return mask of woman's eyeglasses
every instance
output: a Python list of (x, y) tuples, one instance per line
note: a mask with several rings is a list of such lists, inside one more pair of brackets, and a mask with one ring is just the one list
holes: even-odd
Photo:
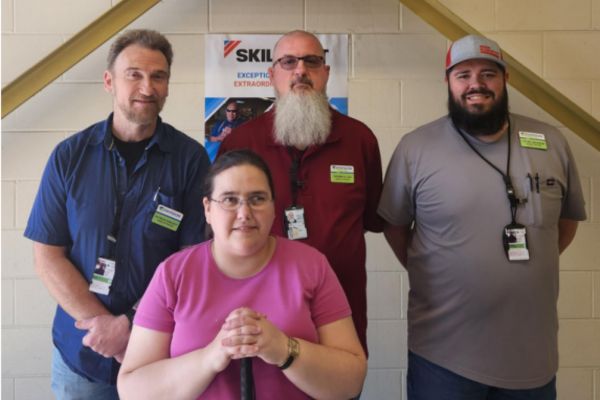
[(324, 57), (315, 55), (308, 55), (301, 57), (286, 55), (276, 60), (273, 65), (279, 64), (284, 70), (292, 70), (296, 68), (300, 60), (302, 60), (307, 68), (314, 69), (319, 68), (324, 65), (325, 61)]
[(266, 209), (271, 201), (271, 198), (265, 194), (254, 194), (244, 199), (241, 197), (228, 195), (221, 198), (217, 199), (210, 198), (210, 202), (211, 201), (218, 203), (223, 210), (228, 211), (237, 211), (244, 203), (248, 205), (252, 210), (256, 210), (258, 211)]

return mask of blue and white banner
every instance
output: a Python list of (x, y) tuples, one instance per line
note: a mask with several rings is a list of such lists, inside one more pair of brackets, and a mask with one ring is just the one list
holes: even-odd
[[(273, 64), (272, 49), (281, 35), (261, 35), (212, 34), (205, 36), (205, 146), (211, 159), (214, 160), (222, 136), (219, 132), (223, 126), (235, 126), (239, 124), (234, 121), (227, 122), (226, 105), (237, 103), (239, 121), (243, 121), (256, 117), (268, 109), (274, 100), (274, 91), (269, 80), (268, 69)], [(347, 91), (348, 67), (348, 36), (344, 34), (324, 34), (317, 36), (326, 50), (326, 62), (331, 68), (327, 88), (330, 104), (341, 113), (348, 114)]]

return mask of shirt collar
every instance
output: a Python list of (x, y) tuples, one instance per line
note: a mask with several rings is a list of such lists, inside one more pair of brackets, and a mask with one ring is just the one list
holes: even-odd
[[(102, 143), (107, 150), (111, 150), (114, 145), (112, 133), (112, 128), (113, 113), (111, 113), (108, 118), (98, 125), (98, 128), (92, 141), (93, 144), (98, 144)], [(162, 152), (171, 152), (173, 148), (172, 142), (168, 140), (167, 130), (160, 117), (157, 117), (158, 119), (155, 131), (147, 147), (150, 148), (156, 144)]]

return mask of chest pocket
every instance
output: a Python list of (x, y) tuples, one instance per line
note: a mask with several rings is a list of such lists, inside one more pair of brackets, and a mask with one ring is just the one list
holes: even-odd
[(145, 223), (144, 224), (144, 236), (149, 240), (159, 241), (176, 242), (177, 240), (182, 221), (176, 231), (170, 229), (152, 221), (153, 218), (159, 205), (162, 205), (174, 210), (180, 211), (181, 205), (176, 201), (176, 197), (160, 192), (157, 195), (156, 200), (148, 203), (144, 212)]
[(563, 199), (565, 191), (564, 183), (559, 179), (551, 175), (538, 174), (538, 179), (534, 176), (521, 179), (520, 186), (524, 193), (523, 197), (527, 198), (527, 202), (518, 215), (518, 221), (527, 225), (542, 228), (550, 228), (556, 225), (560, 217)]

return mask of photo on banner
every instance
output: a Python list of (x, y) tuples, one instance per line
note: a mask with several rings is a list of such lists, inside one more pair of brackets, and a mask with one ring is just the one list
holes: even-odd
[[(275, 97), (268, 75), (268, 69), (273, 64), (272, 49), (281, 35), (264, 34), (248, 35), (222, 34), (205, 35), (205, 147), (212, 163), (216, 156), (221, 142), (236, 127), (260, 115), (272, 107)], [(344, 114), (348, 112), (347, 86), (348, 72), (348, 34), (324, 34), (317, 35), (325, 50), (326, 63), (331, 67), (327, 89), (330, 105), (338, 111)]]

